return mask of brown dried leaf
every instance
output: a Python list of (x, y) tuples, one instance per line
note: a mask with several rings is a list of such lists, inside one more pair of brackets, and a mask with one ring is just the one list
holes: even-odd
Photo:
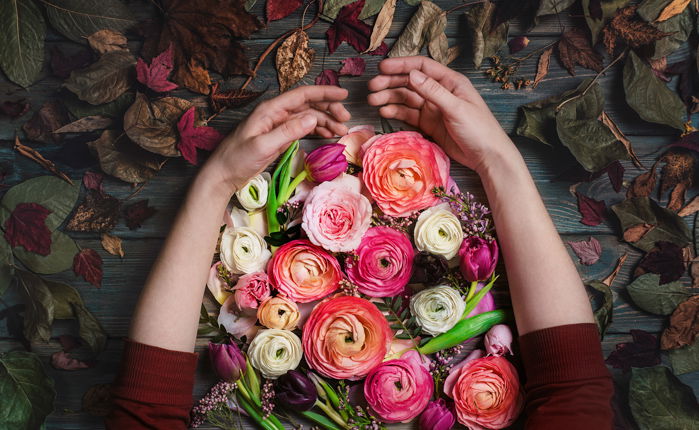
[(389, 32), (394, 16), (397, 0), (386, 0), (381, 9), (375, 21), (370, 38), (369, 46), (365, 52), (373, 51), (379, 47)]
[(69, 78), (64, 84), (66, 88), (75, 94), (82, 100), (94, 105), (99, 105), (113, 101), (130, 89), (135, 81), (135, 69), (136, 59), (127, 51), (112, 51), (104, 54), (93, 64), (85, 68), (72, 71)]
[(699, 331), (699, 294), (691, 297), (679, 305), (672, 314), (669, 321), (669, 327), (666, 328), (661, 337), (661, 349), (666, 350), (679, 348), (693, 343)]
[(641, 168), (645, 168), (641, 162), (636, 155), (634, 150), (630, 141), (623, 133), (618, 127), (614, 121), (603, 111), (599, 118), (602, 123), (610, 129), (610, 130), (619, 141), (623, 143), (628, 152), (629, 156), (636, 167)]
[(105, 130), (98, 140), (88, 143), (89, 147), (95, 152), (99, 160), (101, 169), (108, 174), (129, 183), (137, 183), (146, 182), (159, 171), (163, 164), (165, 159), (160, 156), (147, 151), (143, 149), (123, 136), (117, 140), (117, 132), (110, 130)]
[(637, 5), (633, 5), (619, 10), (612, 20), (603, 28), (603, 41), (607, 51), (612, 55), (618, 38), (623, 39), (627, 44), (633, 48), (639, 48), (652, 42), (663, 38), (671, 34), (660, 31), (657, 27), (642, 20), (636, 14)]
[[(441, 8), (432, 2), (425, 1), (420, 3), (418, 8), (409, 21), (393, 45), (388, 55), (390, 57), (399, 57), (419, 55), (425, 43), (432, 39), (427, 36), (432, 24), (446, 19)], [(484, 5), (484, 9), (493, 6)]]
[(554, 47), (552, 46), (543, 51), (539, 58), (538, 62), (536, 75), (533, 82), (532, 86), (535, 87), (547, 76), (549, 69), (550, 62), (551, 56), (553, 52)]
[(623, 239), (630, 243), (634, 243), (640, 240), (649, 232), (655, 228), (655, 226), (647, 223), (640, 224), (634, 225), (625, 230), (623, 234)]
[(124, 130), (127, 136), (141, 147), (151, 152), (170, 157), (177, 157), (181, 155), (176, 146), (178, 142), (177, 122), (185, 111), (193, 106), (189, 101), (175, 97), (166, 97), (151, 101), (143, 94), (138, 93), (134, 103), (126, 112), (124, 118)]
[(640, 197), (648, 197), (652, 192), (655, 187), (657, 176), (656, 171), (657, 161), (653, 165), (650, 170), (641, 174), (634, 179), (627, 191), (626, 198)]
[(100, 55), (102, 55), (108, 52), (119, 51), (128, 51), (127, 39), (121, 32), (109, 29), (104, 29), (96, 32), (87, 37), (88, 44), (92, 49)]
[(70, 231), (83, 232), (104, 232), (112, 230), (116, 226), (119, 216), (119, 210), (121, 205), (119, 200), (107, 194), (102, 195), (98, 192), (93, 191), (89, 191), (84, 200), (78, 207), (69, 221), (66, 229)]
[(107, 128), (111, 126), (114, 121), (110, 118), (97, 115), (93, 115), (91, 116), (83, 117), (56, 130), (53, 132), (58, 134), (63, 133), (77, 133), (90, 132)]
[(611, 286), (622, 267), (626, 260), (629, 254), (625, 253), (618, 259), (616, 266), (612, 272), (606, 278), (602, 280), (602, 283), (610, 287), (612, 287)]
[(687, 184), (683, 182), (676, 185), (671, 192), (669, 200), (667, 205), (667, 209), (674, 211), (678, 211), (684, 205), (685, 195), (687, 188)]
[(122, 240), (118, 237), (111, 235), (107, 233), (103, 233), (101, 237), (101, 244), (104, 249), (109, 253), (116, 256), (120, 256), (122, 259), (125, 255), (122, 245)]
[(575, 66), (578, 65), (599, 72), (603, 69), (602, 60), (602, 56), (593, 49), (585, 31), (574, 27), (563, 33), (557, 45), (560, 59), (563, 65), (571, 75), (575, 76)]
[(209, 94), (211, 82), (210, 76), (207, 70), (193, 58), (186, 62), (182, 63), (173, 74), (173, 80), (185, 87), (193, 91), (203, 94)]
[(310, 70), (315, 55), (315, 51), (309, 48), (309, 39), (307, 33), (301, 30), (298, 30), (286, 39), (277, 50), (276, 59), (276, 66), (278, 78), (280, 86), (280, 92), (286, 91), (302, 79)]
[(53, 132), (69, 122), (69, 117), (67, 112), (63, 106), (56, 101), (47, 101), (41, 107), (22, 127), (28, 140), (46, 143), (53, 143), (60, 140), (61, 136), (54, 135)]
[(699, 195), (696, 196), (691, 199), (678, 213), (679, 216), (683, 217), (694, 214), (695, 213), (699, 211)]
[(253, 91), (245, 89), (236, 89), (218, 92), (218, 83), (212, 84), (209, 100), (212, 110), (219, 111), (224, 108), (237, 108), (245, 106), (255, 100), (262, 95), (265, 91)]
[(82, 399), (82, 410), (94, 416), (107, 416), (113, 407), (113, 402), (111, 392), (111, 384), (98, 384), (89, 388), (84, 395)]
[(663, 8), (660, 14), (655, 21), (658, 22), (662, 22), (667, 20), (683, 12), (689, 4), (691, 0), (673, 0)]
[(687, 186), (691, 185), (694, 172), (694, 158), (690, 153), (684, 152), (679, 152), (671, 151), (662, 156), (660, 162), (666, 162), (661, 171), (661, 183), (660, 192), (663, 193), (681, 183)]

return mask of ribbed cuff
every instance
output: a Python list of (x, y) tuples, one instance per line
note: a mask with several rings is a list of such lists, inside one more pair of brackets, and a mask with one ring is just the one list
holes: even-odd
[(609, 372), (604, 364), (598, 330), (596, 324), (590, 323), (582, 323), (552, 327), (528, 333), (520, 337), (520, 343), (521, 355), (527, 377), (527, 386), (531, 387), (558, 382), (566, 382), (599, 377), (609, 377)]
[(165, 349), (140, 343), (125, 339), (120, 373), (113, 387), (112, 391), (115, 396), (146, 403), (177, 406), (191, 405), (195, 371), (199, 354)]

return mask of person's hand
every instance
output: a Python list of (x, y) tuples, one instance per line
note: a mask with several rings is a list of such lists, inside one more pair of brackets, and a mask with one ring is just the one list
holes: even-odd
[(368, 97), (369, 105), (380, 106), (379, 112), (384, 118), (401, 120), (421, 130), (432, 137), (453, 159), (478, 172), (496, 155), (506, 153), (516, 149), (477, 91), (465, 76), (429, 58), (419, 56), (413, 57), (390, 58), (382, 61), (379, 66), (380, 74), (369, 81), (368, 86), (371, 93)]
[(246, 184), (250, 179), (261, 172), (286, 150), (290, 143), (309, 134), (317, 134), (326, 138), (346, 134), (348, 129), (343, 123), (350, 119), (350, 114), (341, 103), (348, 95), (347, 90), (334, 86), (302, 86), (259, 104), (237, 128), (223, 140), (202, 170), (201, 174), (231, 195)]

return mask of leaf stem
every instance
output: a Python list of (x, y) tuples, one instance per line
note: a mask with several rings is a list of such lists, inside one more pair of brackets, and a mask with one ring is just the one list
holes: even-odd
[(405, 333), (409, 336), (411, 341), (416, 349), (420, 348), (419, 347), (419, 346), (412, 334), (412, 333), (407, 327), (404, 323), (404, 321), (396, 314), (391, 305), (387, 305), (388, 310), (395, 319), (401, 326)]

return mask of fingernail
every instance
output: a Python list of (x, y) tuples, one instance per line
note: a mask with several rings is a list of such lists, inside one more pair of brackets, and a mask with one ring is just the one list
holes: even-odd
[(417, 70), (412, 70), (410, 73), (410, 79), (413, 83), (418, 85), (423, 83), (426, 80), (427, 76), (421, 72)]
[(312, 127), (316, 125), (316, 119), (312, 116), (308, 115), (301, 117), (301, 123), (304, 128), (308, 128)]

